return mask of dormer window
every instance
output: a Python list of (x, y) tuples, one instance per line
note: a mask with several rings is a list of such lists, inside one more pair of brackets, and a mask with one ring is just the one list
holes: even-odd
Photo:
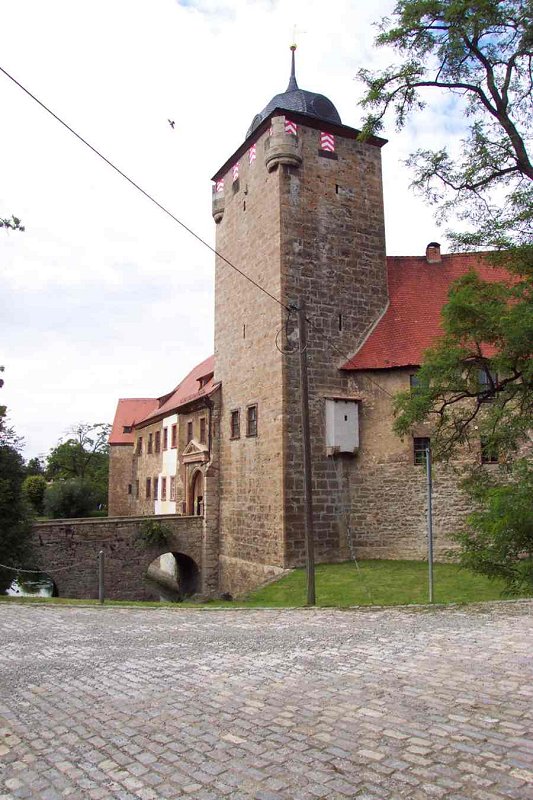
[(133, 429), (133, 426), (131, 425), (124, 425), (123, 428), (123, 432), (124, 434), (131, 433)]
[(203, 388), (211, 379), (213, 377), (213, 373), (210, 373), (197, 379), (199, 383), (199, 390)]

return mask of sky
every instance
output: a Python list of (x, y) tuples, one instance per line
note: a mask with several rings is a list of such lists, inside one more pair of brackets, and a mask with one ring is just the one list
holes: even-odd
[[(0, 218), (16, 214), (27, 228), (24, 232), (0, 230), (0, 364), (5, 366), (1, 403), (8, 405), (9, 421), (25, 441), (25, 457), (44, 455), (77, 423), (112, 422), (118, 397), (156, 397), (171, 390), (192, 367), (213, 352), (214, 256), (86, 148), (0, 72)], [(288, 85), (291, 42), (297, 40), (297, 77), (300, 87), (325, 94), (336, 106), (344, 124), (359, 128), (364, 112), (358, 105), (364, 89), (355, 77), (359, 68), (381, 69), (395, 58), (392, 52), (375, 48), (373, 23), (393, 11), (391, 0), (333, 0), (327, 4), (313, 0), (46, 0), (19, 0), (1, 6), (0, 65), (188, 226), (214, 246), (215, 226), (211, 216), (211, 177), (242, 142), (253, 116)], [(409, 189), (410, 174), (403, 162), (414, 149), (435, 147), (460, 136), (462, 120), (450, 112), (449, 101), (443, 96), (399, 133), (391, 116), (382, 135), (390, 140), (382, 151), (388, 255), (421, 255), (429, 241), (446, 241), (429, 207)]]

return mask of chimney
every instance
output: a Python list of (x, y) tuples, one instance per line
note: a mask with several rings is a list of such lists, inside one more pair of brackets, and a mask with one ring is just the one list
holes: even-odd
[(440, 249), (440, 244), (436, 242), (431, 242), (427, 245), (426, 252), (426, 259), (428, 264), (432, 264), (441, 263), (442, 259)]

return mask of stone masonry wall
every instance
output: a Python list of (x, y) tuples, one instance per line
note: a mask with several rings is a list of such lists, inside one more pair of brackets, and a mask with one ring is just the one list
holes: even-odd
[[(154, 477), (158, 477), (161, 472), (163, 459), (162, 452), (162, 425), (160, 420), (135, 430), (134, 471), (134, 513), (138, 515), (154, 515), (153, 483)], [(160, 432), (160, 450), (156, 453), (155, 446), (155, 438), (156, 432)], [(151, 485), (150, 499), (146, 497), (146, 479), (150, 477)], [(147, 452), (150, 434), (152, 438), (152, 453)], [(140, 454), (137, 449), (139, 438), (142, 438), (142, 448)], [(138, 496), (136, 490), (138, 480)]]
[[(325, 397), (347, 394), (347, 378), (338, 368), (353, 354), (358, 341), (384, 308), (387, 300), (387, 286), (380, 148), (376, 145), (358, 142), (351, 131), (335, 136), (336, 155), (319, 153), (320, 131), (300, 125), (298, 129), (303, 159), (300, 167), (280, 167), (281, 227), (281, 266), (283, 277), (283, 297), (286, 302), (305, 300), (309, 322), (307, 355), (309, 375), (310, 416), (313, 469), (316, 556), (318, 561), (336, 561), (346, 557), (345, 536), (338, 510), (345, 502), (346, 488), (334, 459), (327, 456), (325, 445)], [(301, 442), (299, 362), (296, 354), (284, 360), (284, 393), (286, 409), (285, 472), (286, 565), (290, 567), (304, 562), (303, 500), (303, 463)], [(294, 318), (290, 323), (291, 329), (297, 324)]]
[(171, 537), (164, 546), (147, 548), (137, 540), (142, 518), (59, 520), (34, 524), (32, 533), (34, 562), (55, 581), (59, 596), (83, 599), (98, 597), (98, 552), (103, 549), (105, 556), (105, 591), (107, 599), (128, 599), (132, 600), (159, 599), (159, 593), (142, 581), (149, 564), (165, 552), (182, 553), (191, 557), (200, 568), (202, 586), (206, 593), (216, 594), (218, 583), (218, 565), (213, 554), (217, 549), (205, 531), (203, 519), (198, 517), (155, 516), (171, 530)]
[[(412, 435), (401, 439), (393, 432), (392, 397), (397, 391), (409, 389), (409, 376), (416, 370), (397, 369), (349, 374), (349, 388), (360, 397), (360, 451), (357, 456), (332, 459), (345, 486), (344, 503), (339, 507), (348, 554), (351, 546), (358, 558), (399, 558), (422, 559), (427, 557), (427, 495), (425, 466), (414, 464)], [(436, 558), (443, 559), (453, 545), (450, 535), (464, 527), (465, 517), (473, 508), (457, 484), (467, 466), (481, 457), (477, 449), (448, 466), (437, 464), (433, 466), (433, 514), (434, 548)], [(432, 436), (430, 427), (423, 424), (412, 432), (419, 437)], [(486, 465), (484, 469), (493, 470), (494, 465)]]
[[(108, 503), (108, 512), (110, 516), (129, 516), (134, 511), (134, 491), (135, 487), (133, 473), (133, 445), (111, 445), (109, 449), (109, 480)], [(131, 493), (128, 491), (131, 485)]]
[[(279, 305), (243, 278), (221, 260), (217, 259), (215, 284), (215, 381), (222, 381), (222, 402), (220, 432), (221, 483), (220, 514), (221, 555), (257, 564), (283, 565), (284, 550), (282, 430), (283, 426), (282, 357), (276, 346), (276, 336), (282, 325), (282, 312)], [(216, 229), (216, 249), (276, 297), (280, 297), (280, 247), (279, 172), (267, 172), (264, 161), (265, 145), (269, 137), (267, 131), (257, 139), (257, 158), (250, 166), (247, 153), (239, 160), (239, 181), (233, 184), (231, 170), (225, 175), (224, 214)], [(258, 434), (253, 437), (246, 436), (246, 415), (249, 404), (258, 404)], [(240, 412), (240, 438), (230, 438), (230, 420), (233, 409)]]

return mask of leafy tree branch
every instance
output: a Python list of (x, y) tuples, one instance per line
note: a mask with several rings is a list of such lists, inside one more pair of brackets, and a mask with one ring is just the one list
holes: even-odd
[[(485, 246), (505, 247), (528, 243), (532, 240), (533, 166), (530, 154), (533, 101), (533, 28), (531, 0), (399, 0), (392, 19), (384, 19), (375, 44), (392, 48), (403, 61), (376, 74), (364, 69), (358, 73), (367, 90), (361, 104), (368, 112), (363, 128), (363, 137), (382, 130), (387, 113), (395, 113), (397, 128), (402, 129), (412, 112), (423, 109), (429, 96), (456, 96), (462, 99), (468, 132), (457, 157), (446, 148), (437, 151), (420, 150), (413, 154), (408, 162), (414, 170), (414, 185), (432, 204), (439, 204), (439, 217), (444, 220), (453, 214), (460, 220), (470, 223), (473, 230), (464, 234), (449, 232), (450, 237), (458, 244), (472, 247)], [(500, 211), (502, 189), (506, 194), (503, 220)]]

